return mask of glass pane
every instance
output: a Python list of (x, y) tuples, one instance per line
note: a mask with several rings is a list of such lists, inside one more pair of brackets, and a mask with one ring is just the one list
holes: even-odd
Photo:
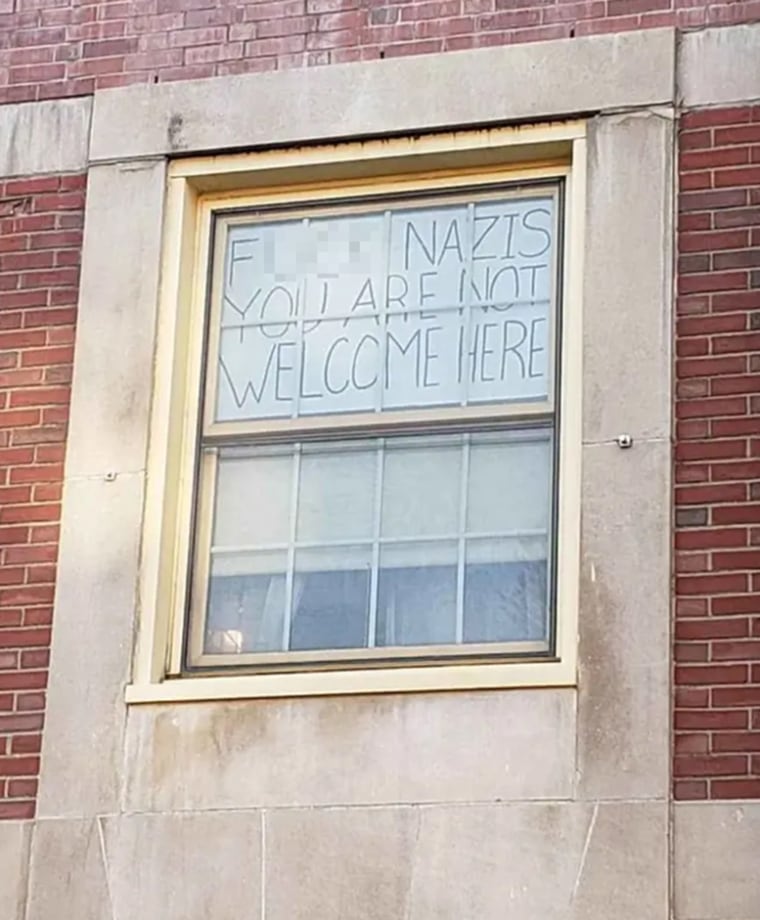
[(232, 547), (286, 543), (289, 538), (289, 522), (292, 486), (292, 451), (268, 455), (264, 453), (229, 449), (220, 452), (217, 473), (216, 511), (214, 521), (213, 546)]
[(473, 439), (470, 451), (467, 505), (467, 530), (471, 533), (547, 532), (551, 503), (552, 448), (550, 432), (543, 430), (507, 433), (496, 438)]
[(220, 324), (215, 420), (228, 421), (489, 402), (546, 400), (552, 385), (552, 304), (555, 296), (556, 252), (556, 195), (538, 191), (530, 196), (504, 190), (487, 197), (461, 195), (459, 202), (424, 202), (412, 207), (396, 202), (349, 211), (345, 206), (331, 214), (229, 224), (215, 320)]
[(465, 643), (548, 640), (547, 605), (547, 580), (546, 540), (539, 538), (515, 539), (505, 540), (474, 540), (467, 543), (464, 591), (464, 626), (463, 639)]
[(452, 541), (384, 545), (381, 550), (376, 632), (376, 646), (438, 645), (454, 643), (456, 639), (457, 573), (457, 543)]
[(377, 475), (377, 453), (375, 449), (353, 447), (333, 448), (323, 445), (319, 447), (305, 447), (301, 459), (298, 504), (297, 539), (301, 541), (353, 540), (368, 537), (372, 535), (375, 503), (375, 486)]
[(295, 650), (357, 648), (365, 647), (370, 606), (371, 570), (371, 547), (344, 546), (337, 548), (302, 550), (296, 553), (290, 637), (290, 648)]
[(298, 356), (296, 348), (296, 324), (291, 321), (278, 324), (243, 325), (222, 329), (220, 336), (219, 376), (216, 421), (227, 421), (239, 418), (271, 418), (292, 415), (292, 404), (296, 388), (296, 360)]
[(459, 528), (462, 452), (461, 437), (448, 441), (444, 439), (430, 439), (429, 443), (417, 446), (405, 446), (405, 441), (389, 442), (385, 451), (384, 462), (381, 531), (382, 537), (417, 536), (456, 534)]
[(286, 566), (286, 553), (260, 552), (253, 554), (215, 554), (212, 560), (208, 597), (208, 605), (204, 649), (207, 654), (230, 654), (278, 650), (282, 648), (285, 604)]
[(204, 649), (207, 654), (376, 647), (399, 647), (518, 641), (545, 642), (549, 634), (548, 610), (552, 506), (552, 434), (548, 428), (496, 432), (403, 436), (335, 442), (311, 442), (280, 447), (230, 448), (219, 450)]

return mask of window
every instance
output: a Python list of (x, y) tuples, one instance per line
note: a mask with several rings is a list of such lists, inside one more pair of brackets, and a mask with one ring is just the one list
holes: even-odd
[(256, 664), (263, 667), (306, 661), (467, 654), (543, 654), (551, 650), (554, 389), (560, 186), (506, 186), (454, 197), (381, 201), (216, 215), (216, 245), (207, 352), (198, 536), (194, 560), (190, 665)]
[(297, 155), (271, 174), (245, 171), (237, 180), (259, 190), (209, 191), (205, 163), (192, 186), (193, 163), (177, 163), (169, 192), (168, 236), (179, 262), (165, 271), (164, 298), (174, 304), (159, 330), (154, 437), (160, 432), (159, 486), (147, 498), (146, 521), (160, 500), (160, 554), (143, 573), (156, 589), (153, 625), (166, 639), (166, 659), (152, 646), (145, 656), (151, 684), (175, 676), (185, 683), (252, 679), (250, 692), (344, 692), (366, 677), (362, 690), (504, 683), (506, 666), (525, 676), (561, 664), (567, 681), (573, 618), (565, 615), (577, 566), (577, 466), (572, 459), (577, 436), (577, 325), (567, 321), (575, 274), (567, 264), (573, 203), (572, 168), (580, 150), (562, 138), (562, 159), (517, 168), (488, 131), (483, 166), (470, 156), (456, 172), (450, 156), (414, 161), (429, 168), (403, 172), (395, 156), (353, 171), (346, 153), (327, 182), (323, 170), (293, 167)]

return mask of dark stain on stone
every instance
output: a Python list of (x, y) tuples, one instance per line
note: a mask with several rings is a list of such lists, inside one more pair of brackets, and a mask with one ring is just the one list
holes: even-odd
[(182, 136), (182, 132), (184, 124), (183, 115), (176, 113), (170, 117), (167, 129), (167, 136), (169, 145), (172, 150), (184, 149), (187, 145)]

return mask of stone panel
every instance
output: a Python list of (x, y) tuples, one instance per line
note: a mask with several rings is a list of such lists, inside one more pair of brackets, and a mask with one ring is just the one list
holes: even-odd
[(91, 169), (89, 173), (69, 439), (66, 467), (66, 477), (141, 470), (145, 465), (157, 307), (165, 169), (163, 162), (148, 162), (130, 165), (118, 164)]
[(34, 828), (31, 850), (29, 900), (25, 920), (109, 920), (113, 917), (103, 857), (102, 828), (96, 819), (38, 821)]
[(135, 615), (143, 475), (124, 475), (110, 481), (100, 478), (70, 480), (65, 484), (63, 518), (55, 610), (47, 714), (44, 734), (38, 813), (44, 816), (76, 816), (118, 811), (123, 768), (124, 688), (128, 679)]
[(664, 440), (635, 442), (629, 451), (612, 444), (589, 445), (583, 448), (581, 585), (580, 596), (578, 751), (579, 793), (582, 798), (666, 798), (669, 786), (670, 572), (670, 443)]
[(132, 707), (129, 712), (127, 764), (127, 810), (141, 811), (306, 805), (567, 798), (572, 794), (574, 759), (575, 691), (569, 690), (521, 690), (250, 701)]
[(482, 49), (252, 75), (112, 89), (96, 92), (91, 153), (93, 161), (151, 155), (251, 148), (308, 141), (375, 136), (461, 126), (553, 118), (592, 111), (672, 102), (675, 38), (673, 29), (653, 29), (644, 31)]
[(760, 802), (738, 802), (677, 803), (674, 807), (674, 845), (675, 917), (681, 920), (760, 920)]
[(583, 436), (585, 443), (609, 440), (622, 433), (640, 437), (669, 437), (671, 428), (671, 385), (673, 201), (673, 122), (664, 114), (628, 114), (594, 118), (589, 126), (585, 257), (584, 264), (583, 328), (584, 339)]
[(31, 176), (36, 174), (76, 172), (85, 169), (88, 160), (89, 133), (92, 98), (73, 99), (2, 105), (0, 109), (0, 177)]
[(0, 916), (6, 920), (23, 920), (25, 905), (31, 824), (19, 822), (7, 821), (0, 823)]
[(266, 814), (266, 920), (299, 920), (316, 916), (323, 920), (357, 917), (367, 920), (404, 917), (408, 920), (464, 920), (524, 920), (530, 916), (546, 920), (590, 920), (607, 916), (614, 901), (614, 920), (664, 920), (668, 915), (667, 888), (667, 813), (665, 804), (608, 804), (536, 803), (464, 807), (421, 807), (397, 809), (288, 810)]
[(261, 901), (261, 821), (259, 812), (139, 815), (108, 818), (103, 821), (105, 845), (114, 918), (121, 920), (211, 920), (215, 918), (259, 920)]
[(683, 105), (688, 107), (711, 106), (760, 100), (760, 22), (748, 24), (686, 32), (680, 37), (678, 56), (678, 89)]

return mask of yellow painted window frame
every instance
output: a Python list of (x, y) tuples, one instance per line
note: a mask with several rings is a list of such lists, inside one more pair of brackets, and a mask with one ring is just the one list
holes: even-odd
[[(125, 695), (129, 703), (166, 701), (447, 690), (515, 686), (567, 686), (576, 684), (580, 518), (580, 470), (582, 367), (582, 298), (586, 157), (585, 123), (575, 121), (556, 124), (492, 129), (227, 156), (180, 159), (169, 164), (165, 207), (161, 280), (139, 586), (138, 627), (132, 678)], [(565, 214), (561, 304), (560, 423), (555, 627), (556, 651), (554, 659), (452, 662), (262, 673), (233, 673), (208, 676), (182, 673), (186, 591), (195, 496), (194, 477), (209, 271), (209, 241), (214, 210), (318, 200), (328, 204), (359, 195), (392, 195), (412, 191), (451, 191), (508, 182), (561, 179), (565, 181)]]

